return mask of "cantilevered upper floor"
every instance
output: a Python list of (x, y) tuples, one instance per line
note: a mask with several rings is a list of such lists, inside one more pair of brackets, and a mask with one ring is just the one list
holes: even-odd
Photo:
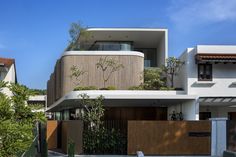
[[(168, 34), (167, 29), (142, 28), (141, 28), (89, 28), (86, 35), (80, 36), (77, 42), (78, 46), (66, 49), (69, 51), (73, 51), (73, 54), (80, 50), (87, 51), (133, 51), (142, 52), (144, 55), (144, 67), (158, 67), (164, 64), (168, 54), (168, 40), (167, 36)], [(63, 55), (71, 53), (66, 51)]]
[[(59, 59), (57, 61), (53, 72), (47, 84), (48, 104), (49, 105), (58, 100), (67, 93), (72, 91), (77, 86), (95, 86), (98, 88), (104, 87), (104, 80), (102, 71), (97, 68), (96, 65), (101, 58), (109, 58), (114, 60), (123, 65), (123, 68), (118, 71), (114, 72), (106, 83), (106, 86), (114, 86), (118, 89), (125, 90), (132, 86), (139, 86), (143, 81), (143, 73), (144, 67), (159, 67), (164, 64), (167, 57), (167, 29), (133, 28), (91, 28), (86, 30), (87, 34), (79, 37), (74, 46), (69, 46)], [(75, 66), (86, 72), (83, 76), (80, 77), (80, 81), (71, 78), (71, 66)], [(104, 74), (109, 76), (109, 73)]]

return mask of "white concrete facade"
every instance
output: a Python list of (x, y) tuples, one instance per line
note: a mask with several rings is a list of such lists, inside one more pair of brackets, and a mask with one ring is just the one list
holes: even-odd
[[(230, 46), (216, 45), (199, 45), (193, 48), (189, 48), (184, 51), (179, 58), (184, 63), (174, 81), (174, 86), (177, 88), (182, 88), (183, 90), (180, 95), (176, 93), (177, 98), (183, 100), (183, 102), (168, 106), (168, 115), (174, 110), (177, 112), (183, 112), (185, 119), (190, 120), (199, 120), (199, 112), (212, 112), (212, 117), (227, 117), (229, 110), (235, 111), (236, 109), (227, 107), (235, 105), (236, 99), (233, 103), (233, 98), (236, 97), (236, 64), (230, 63), (225, 64), (221, 63), (216, 64), (212, 62), (212, 80), (208, 81), (199, 81), (198, 76), (198, 65), (195, 58), (196, 54), (236, 54), (236, 46), (228, 45)], [(137, 55), (145, 58), (144, 52), (134, 50), (140, 48), (155, 48), (156, 52), (156, 60), (157, 64), (156, 67), (160, 67), (161, 65), (165, 65), (168, 54), (168, 29), (135, 28), (90, 28), (86, 30), (92, 34), (87, 43), (89, 48), (98, 41), (113, 42), (123, 42), (127, 41), (132, 42), (133, 49), (127, 51), (123, 50), (118, 51), (100, 50), (93, 50), (89, 49), (83, 50), (71, 50), (63, 52), (62, 56), (73, 55), (128, 55)], [(100, 91), (84, 91), (92, 97), (99, 94), (104, 95), (106, 99), (145, 99), (147, 100), (151, 98), (156, 100), (165, 99), (165, 100), (174, 98), (173, 91), (155, 91), (150, 94), (149, 91)], [(207, 98), (212, 96), (212, 99), (221, 98), (227, 100), (223, 98), (231, 98), (231, 103), (216, 103), (213, 101), (207, 104), (199, 101), (199, 98)], [(61, 103), (66, 99), (70, 99), (72, 95), (79, 92), (73, 92), (66, 95), (49, 107), (48, 112)], [(188, 100), (188, 97), (193, 95), (196, 97), (192, 100)], [(82, 42), (85, 40), (81, 37), (79, 37), (78, 42)], [(217, 108), (214, 106), (220, 106), (225, 109)], [(207, 110), (205, 106), (211, 106), (207, 108)], [(221, 113), (217, 110), (221, 109)]]
[[(155, 48), (157, 67), (160, 67), (161, 65), (165, 65), (165, 61), (168, 56), (168, 30), (166, 29), (150, 28), (88, 28), (87, 31), (91, 33), (89, 38), (87, 39), (86, 37), (86, 41), (85, 43), (88, 45), (87, 48), (91, 46), (95, 43), (99, 41), (108, 42), (120, 42), (124, 41), (128, 42), (132, 42), (132, 47), (134, 50), (139, 49), (146, 49)], [(84, 42), (84, 40), (82, 37), (79, 37), (78, 42)], [(124, 53), (128, 52), (118, 51), (120, 54)], [(110, 54), (108, 55), (112, 55), (113, 54), (106, 51), (103, 52), (108, 53)], [(95, 52), (94, 54), (98, 53), (100, 52)], [(88, 51), (90, 50), (85, 50)], [(128, 51), (131, 52), (133, 51)]]
[[(61, 109), (69, 108), (72, 106), (78, 105), (81, 98), (77, 96), (87, 93), (92, 99), (96, 98), (101, 95), (103, 95), (106, 101), (114, 107), (121, 106), (120, 103), (121, 102), (125, 104), (125, 106), (147, 106), (145, 107), (154, 106), (163, 106), (168, 107), (168, 114), (169, 116), (174, 110), (177, 113), (182, 112), (185, 120), (198, 120), (198, 114), (199, 106), (197, 101), (198, 97), (195, 95), (187, 95), (182, 91), (151, 91), (129, 90), (116, 90), (112, 91), (94, 90), (87, 90), (83, 91), (73, 91), (69, 93), (60, 99), (46, 110), (49, 111), (57, 111)], [(168, 115), (168, 119), (170, 118)]]
[[(200, 112), (211, 112), (211, 117), (223, 117), (228, 118), (228, 112), (236, 112), (236, 107), (228, 107), (236, 105), (236, 100), (233, 98), (236, 97), (236, 88), (235, 84), (236, 78), (236, 64), (230, 63), (219, 63), (215, 64), (214, 62), (209, 64), (212, 64), (212, 80), (208, 81), (198, 81), (198, 65), (195, 59), (195, 55), (200, 54), (218, 54), (223, 55), (225, 54), (230, 55), (228, 54), (236, 55), (236, 46), (209, 45), (201, 45), (194, 48), (189, 48), (180, 56), (180, 60), (184, 62), (184, 64), (175, 80), (175, 86), (179, 88), (183, 88), (187, 95), (197, 95), (201, 98), (205, 98), (205, 100), (199, 103), (200, 105)], [(232, 101), (226, 102), (226, 98)], [(211, 102), (207, 101), (211, 99), (209, 98), (213, 98)], [(217, 99), (222, 98), (217, 103)]]
[[(8, 68), (9, 67), (4, 67), (5, 71), (3, 72), (1, 71), (0, 73), (1, 77), (1, 81), (7, 82), (10, 83), (16, 83), (17, 79), (16, 81), (16, 73), (15, 64), (13, 64)], [(3, 88), (1, 92), (2, 92), (8, 96), (11, 96), (12, 95), (11, 91), (7, 88)]]

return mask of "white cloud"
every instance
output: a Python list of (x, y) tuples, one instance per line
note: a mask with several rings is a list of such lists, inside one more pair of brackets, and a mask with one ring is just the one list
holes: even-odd
[(196, 26), (213, 23), (219, 22), (232, 21), (236, 21), (236, 0), (181, 0), (175, 1), (177, 0), (172, 0), (170, 7), (168, 9), (167, 13), (171, 21), (178, 27), (189, 27)]

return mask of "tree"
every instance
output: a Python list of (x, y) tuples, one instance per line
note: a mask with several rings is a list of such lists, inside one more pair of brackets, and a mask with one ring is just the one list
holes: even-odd
[(101, 69), (102, 71), (103, 84), (103, 88), (106, 88), (106, 83), (110, 78), (113, 73), (120, 70), (122, 68), (124, 68), (123, 64), (120, 63), (116, 60), (112, 58), (108, 58), (108, 56), (105, 57), (101, 57), (97, 63), (96, 64), (97, 69)]
[(104, 115), (105, 107), (104, 109), (103, 101), (104, 97), (102, 96), (100, 96), (95, 99), (90, 99), (90, 97), (86, 94), (82, 94), (78, 96), (82, 98), (81, 100), (81, 104), (85, 112), (84, 113), (81, 118), (84, 122), (88, 123), (92, 130), (98, 130), (102, 124), (102, 122), (101, 120)]
[(69, 31), (70, 38), (69, 42), (69, 46), (68, 46), (67, 50), (75, 50), (79, 49), (79, 50), (83, 49), (83, 45), (82, 45), (83, 43), (78, 41), (80, 36), (81, 40), (84, 40), (84, 42), (88, 42), (87, 41), (91, 36), (91, 32), (87, 31), (87, 27), (84, 27), (80, 21), (76, 22), (78, 23), (72, 23), (70, 28)]
[(32, 142), (34, 137), (33, 130), (37, 121), (46, 121), (45, 117), (43, 113), (35, 113), (27, 106), (27, 101), (31, 93), (29, 89), (25, 86), (17, 84), (0, 83), (1, 84), (0, 88), (9, 88), (13, 95), (12, 97), (9, 97), (4, 94), (0, 94), (0, 156), (9, 156), (13, 157), (18, 156), (24, 152), (25, 150), (29, 148)]
[(181, 67), (184, 63), (185, 62), (183, 62), (178, 59), (174, 57), (169, 57), (166, 61), (166, 66), (163, 66), (162, 69), (168, 79), (170, 80), (171, 84), (171, 88), (175, 87), (174, 86), (174, 76), (178, 75), (178, 73)]
[(46, 95), (47, 94), (47, 90), (43, 89), (30, 89), (34, 95)]
[(70, 78), (72, 79), (75, 78), (76, 81), (75, 84), (78, 85), (80, 84), (82, 80), (82, 76), (87, 72), (85, 71), (84, 71), (77, 66), (74, 65), (70, 68), (71, 72)]
[(123, 136), (119, 131), (114, 129), (115, 128), (110, 129), (107, 129), (104, 125), (103, 120), (105, 108), (103, 103), (104, 97), (100, 96), (94, 99), (92, 99), (86, 94), (82, 94), (78, 96), (81, 97), (81, 102), (80, 104), (84, 110), (84, 112), (82, 115), (81, 119), (85, 122), (83, 134), (83, 149), (84, 153), (89, 154), (118, 154), (120, 153), (127, 148), (126, 141), (126, 137)]
[(158, 68), (148, 68), (144, 70), (144, 79), (143, 88), (149, 90), (159, 90), (163, 87), (165, 86), (166, 82), (165, 76), (164, 78), (162, 75), (162, 70)]

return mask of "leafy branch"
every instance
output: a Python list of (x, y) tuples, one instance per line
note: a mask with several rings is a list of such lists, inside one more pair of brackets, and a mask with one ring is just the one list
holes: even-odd
[(80, 84), (82, 80), (82, 76), (87, 72), (80, 69), (80, 68), (74, 65), (70, 68), (71, 72), (70, 78), (72, 79), (75, 78), (76, 80), (76, 82), (73, 82), (77, 85)]
[(166, 66), (163, 66), (162, 69), (164, 73), (165, 73), (167, 78), (169, 78), (169, 79), (171, 83), (171, 88), (175, 87), (174, 86), (174, 76), (178, 75), (178, 73), (180, 69), (184, 63), (185, 62), (183, 62), (180, 60), (174, 57), (169, 57), (166, 61)]
[(97, 69), (101, 69), (102, 70), (103, 86), (105, 89), (106, 87), (106, 83), (110, 78), (113, 73), (120, 70), (122, 68), (124, 68), (124, 65), (120, 63), (116, 60), (112, 58), (108, 58), (108, 56), (107, 56), (103, 58), (101, 57), (96, 65)]

